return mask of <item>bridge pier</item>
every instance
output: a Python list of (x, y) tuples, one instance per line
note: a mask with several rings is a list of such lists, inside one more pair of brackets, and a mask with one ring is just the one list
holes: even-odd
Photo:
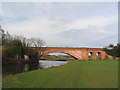
[(96, 52), (93, 52), (93, 60), (97, 60), (96, 56)]
[(84, 60), (88, 60), (88, 52), (86, 51), (82, 51), (82, 59)]

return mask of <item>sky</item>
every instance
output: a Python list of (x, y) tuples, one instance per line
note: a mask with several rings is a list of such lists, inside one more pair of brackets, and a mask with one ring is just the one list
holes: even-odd
[(100, 48), (106, 46), (110, 44), (117, 44), (118, 42), (118, 3), (116, 2), (3, 2), (2, 5), (2, 11), (1, 9), (2, 15), (2, 28), (6, 31), (7, 31), (11, 34), (23, 35), (24, 36), (28, 38), (32, 37), (36, 37), (41, 39), (45, 41), (46, 43), (45, 47), (46, 46), (53, 47), (81, 47), (96, 48)]

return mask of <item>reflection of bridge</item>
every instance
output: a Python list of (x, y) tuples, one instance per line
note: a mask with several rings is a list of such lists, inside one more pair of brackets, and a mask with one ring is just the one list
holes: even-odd
[(41, 52), (40, 52), (38, 56), (40, 57), (43, 56), (48, 55), (50, 53), (64, 53), (70, 55), (75, 58), (81, 60), (88, 60), (91, 59), (92, 60), (103, 59), (101, 60), (106, 59), (106, 55), (107, 55), (103, 50), (102, 52), (102, 48), (72, 48), (58, 47), (41, 47), (43, 48)]

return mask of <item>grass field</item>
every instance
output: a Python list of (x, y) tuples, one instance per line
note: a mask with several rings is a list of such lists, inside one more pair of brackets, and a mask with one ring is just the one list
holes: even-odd
[(118, 61), (112, 61), (114, 60), (108, 61), (97, 61), (91, 60), (93, 61), (78, 61), (70, 62), (70, 63), (60, 67), (55, 68), (51, 68), (39, 70), (31, 71), (32, 72), (27, 72), (19, 74), (12, 76), (5, 77), (3, 80), (3, 88), (117, 88), (118, 86)]

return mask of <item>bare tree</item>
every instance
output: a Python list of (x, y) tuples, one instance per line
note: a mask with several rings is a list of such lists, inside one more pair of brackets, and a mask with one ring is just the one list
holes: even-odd
[[(28, 49), (32, 48), (32, 53), (31, 52), (28, 54), (32, 54), (37, 55), (41, 56), (42, 52), (46, 49), (41, 47), (45, 45), (45, 42), (42, 40), (38, 38), (28, 38), (30, 39), (26, 39), (25, 43), (26, 41), (26, 46), (30, 48)], [(29, 49), (29, 51), (30, 51), (30, 50)]]
[(2, 40), (4, 33), (4, 31), (1, 27), (0, 25), (0, 45), (2, 45)]
[(43, 40), (42, 40), (38, 38), (32, 38), (28, 39), (28, 42), (27, 42), (29, 46), (34, 47), (40, 47), (46, 44), (45, 43)]

